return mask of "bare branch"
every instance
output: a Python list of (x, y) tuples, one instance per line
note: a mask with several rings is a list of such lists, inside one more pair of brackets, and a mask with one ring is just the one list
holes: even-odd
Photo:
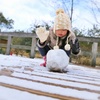
[[(95, 19), (95, 20), (99, 25), (100, 23), (97, 18), (96, 14), (93, 7), (92, 8), (93, 15)], [(92, 0), (90, 1), (95, 5), (98, 10), (99, 13), (100, 11), (100, 10), (97, 5), (96, 2), (95, 2)]]

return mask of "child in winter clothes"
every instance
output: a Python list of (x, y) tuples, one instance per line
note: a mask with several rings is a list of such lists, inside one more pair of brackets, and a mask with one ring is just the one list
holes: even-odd
[(36, 33), (39, 39), (37, 42), (37, 45), (40, 52), (43, 57), (43, 58), (45, 62), (42, 64), (40, 65), (42, 66), (46, 66), (46, 55), (49, 50), (54, 49), (63, 49), (70, 58), (70, 56), (71, 52), (76, 55), (78, 55), (80, 51), (79, 43), (78, 40), (75, 35), (72, 31), (71, 28), (71, 24), (70, 19), (66, 13), (65, 13), (63, 9), (58, 9), (56, 12), (56, 16), (55, 18), (54, 25), (53, 29), (50, 29), (50, 31), (46, 31), (46, 28), (45, 27), (41, 27), (37, 28)]

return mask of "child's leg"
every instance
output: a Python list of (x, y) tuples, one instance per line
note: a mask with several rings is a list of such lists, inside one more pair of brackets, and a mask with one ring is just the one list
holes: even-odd
[(46, 56), (47, 53), (50, 49), (48, 45), (46, 45), (46, 46), (42, 48), (38, 47), (38, 49), (40, 53), (42, 56)]
[(40, 64), (40, 66), (44, 66), (45, 68), (46, 64), (46, 55), (47, 53), (50, 49), (48, 45), (47, 45), (43, 48), (38, 47), (40, 53), (43, 57), (44, 61), (44, 63)]

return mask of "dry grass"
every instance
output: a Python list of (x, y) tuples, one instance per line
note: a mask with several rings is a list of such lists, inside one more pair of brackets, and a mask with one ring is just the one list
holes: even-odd
[[(11, 49), (11, 54), (20, 55), (20, 56), (24, 56), (29, 58), (30, 57), (30, 53), (25, 51), (26, 50), (15, 49)], [(35, 51), (35, 58), (42, 58), (41, 54), (37, 51)]]
[(42, 58), (41, 54), (37, 51), (36, 50), (35, 57), (38, 58)]
[(100, 66), (100, 57), (98, 57), (97, 56), (96, 61), (97, 66)]
[[(79, 55), (81, 56), (73, 57), (72, 58), (72, 63), (77, 64), (89, 66), (91, 66), (91, 57), (89, 56), (85, 56)], [(100, 66), (100, 57), (97, 57), (96, 60), (96, 65), (99, 66)]]
[(72, 57), (72, 62), (76, 64), (86, 65), (90, 65), (90, 61), (91, 62), (89, 57), (81, 56), (81, 55), (76, 57)]
[[(86, 56), (81, 55), (77, 56), (72, 56), (71, 61), (72, 63), (77, 64), (88, 66), (91, 66), (91, 57), (90, 56)], [(18, 50), (12, 49), (11, 52), (12, 50), (13, 54), (19, 55), (27, 57), (31, 57), (29, 56), (31, 55), (24, 50)], [(41, 54), (37, 51), (35, 53), (35, 58), (42, 58)], [(96, 60), (96, 65), (99, 66), (100, 66), (100, 57), (97, 57)]]

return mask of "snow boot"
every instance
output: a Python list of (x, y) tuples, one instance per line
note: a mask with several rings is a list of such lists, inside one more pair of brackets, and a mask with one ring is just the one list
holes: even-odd
[(44, 63), (40, 64), (40, 66), (46, 67), (46, 56), (43, 57)]

